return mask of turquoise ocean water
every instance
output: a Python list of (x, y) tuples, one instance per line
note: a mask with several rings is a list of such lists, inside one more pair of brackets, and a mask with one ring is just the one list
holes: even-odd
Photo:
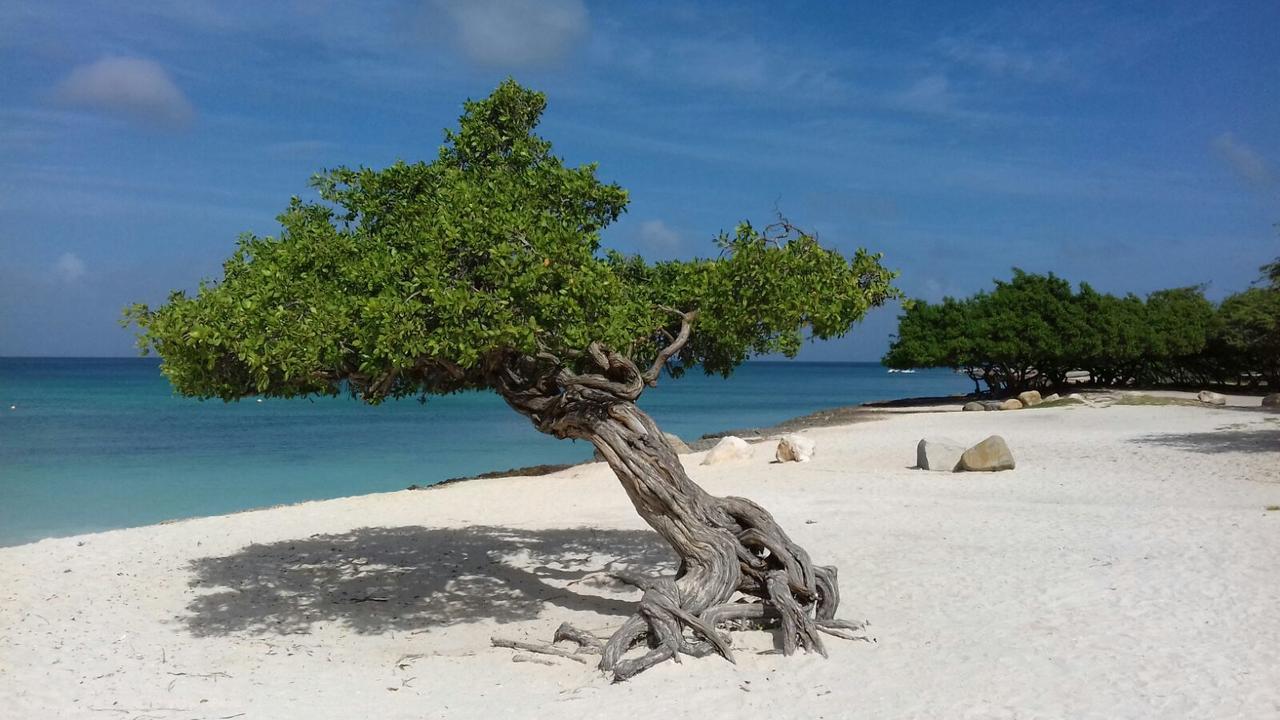
[[(350, 399), (199, 401), (176, 397), (152, 358), (106, 359), (0, 358), (0, 546), (48, 537), (147, 524), (174, 518), (220, 514), (254, 507), (391, 490), (511, 467), (589, 459), (591, 446), (542, 436), (493, 394), (473, 393), (368, 407)], [(971, 382), (946, 370), (893, 375), (874, 363), (751, 362), (727, 380), (694, 373), (646, 392), (640, 403), (664, 429), (689, 439), (725, 429), (764, 426), (821, 409), (883, 399), (968, 392)]]

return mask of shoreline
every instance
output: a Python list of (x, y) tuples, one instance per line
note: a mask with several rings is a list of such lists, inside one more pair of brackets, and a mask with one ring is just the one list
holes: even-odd
[[(706, 452), (725, 436), (737, 436), (753, 444), (763, 443), (782, 434), (880, 421), (898, 414), (957, 412), (963, 403), (978, 396), (971, 393), (966, 395), (909, 397), (873, 401), (824, 409), (787, 419), (770, 426), (739, 428), (707, 433), (692, 441), (682, 438), (694, 453)], [(148, 523), (65, 534), (52, 535), (11, 545), (0, 544), (0, 550), (24, 547), (51, 540), (86, 537), (124, 530), (170, 525), (190, 521), (301, 506), (306, 504), (397, 493), (404, 490), (415, 491), (433, 490), (477, 480), (519, 477), (541, 477), (593, 464), (600, 461), (591, 459), (576, 463), (534, 465), (487, 471), (471, 475), (447, 478), (427, 485), (412, 484), (400, 490), (388, 490), (257, 506), (209, 515), (194, 515), (170, 518)], [(1191, 401), (1196, 397), (1194, 392), (1174, 389), (1114, 389), (1082, 387), (1079, 392), (1087, 397), (1144, 396)], [(1263, 395), (1236, 394), (1228, 396), (1228, 409), (1255, 408)], [(1199, 406), (1198, 402), (1187, 402), (1188, 406)]]
[[(47, 536), (14, 544), (0, 544), (0, 550), (23, 547), (50, 540), (84, 537), (117, 531), (180, 523), (187, 521), (249, 513), (321, 502), (401, 492), (403, 490), (421, 491), (435, 489), (475, 480), (514, 477), (539, 477), (598, 462), (592, 458), (578, 463), (542, 464), (487, 471), (471, 475), (446, 478), (427, 485), (411, 484), (403, 489), (379, 491), (256, 506), (210, 515), (194, 515), (169, 518), (142, 524)], [(790, 418), (771, 426), (734, 429), (709, 433), (687, 443), (693, 452), (707, 451), (720, 439), (729, 435), (736, 435), (754, 443), (762, 442), (771, 436), (808, 429), (874, 421), (881, 412), (873, 408), (873, 404), (892, 401), (874, 401), (870, 403), (834, 407)]]

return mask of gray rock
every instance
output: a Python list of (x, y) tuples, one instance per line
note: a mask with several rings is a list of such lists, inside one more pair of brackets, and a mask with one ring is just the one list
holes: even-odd
[(1057, 393), (1053, 393), (1043, 398), (1042, 401), (1046, 403), (1051, 402), (1057, 401), (1061, 399), (1060, 395)]
[(963, 409), (965, 411), (984, 411), (987, 409), (982, 402), (972, 401), (964, 404)]
[(1015, 469), (1015, 462), (1011, 452), (1003, 438), (997, 435), (993, 435), (974, 446), (964, 451), (957, 466), (956, 471), (980, 472), (1010, 470)]
[(1001, 401), (982, 401), (982, 404), (985, 411), (997, 411), (1002, 409), (1001, 406), (1002, 405)]
[(787, 434), (780, 438), (775, 454), (776, 460), (780, 462), (807, 462), (812, 459), (815, 449), (815, 444), (813, 440), (798, 434)]
[(1263, 398), (1261, 402), (1261, 406), (1266, 407), (1280, 407), (1280, 393), (1271, 393)]
[(1224, 395), (1214, 392), (1205, 390), (1199, 392), (1197, 397), (1200, 402), (1213, 405), (1226, 405), (1226, 398)]
[(999, 408), (1001, 410), (1015, 410), (1024, 408), (1022, 401), (1016, 398), (1010, 398), (1000, 403)]
[(950, 472), (956, 469), (965, 450), (964, 446), (949, 439), (943, 438), (926, 438), (919, 441), (917, 448), (917, 465), (918, 469)]
[(1018, 395), (1018, 399), (1024, 407), (1031, 407), (1039, 404), (1043, 401), (1040, 392), (1035, 390), (1030, 390), (1021, 393)]

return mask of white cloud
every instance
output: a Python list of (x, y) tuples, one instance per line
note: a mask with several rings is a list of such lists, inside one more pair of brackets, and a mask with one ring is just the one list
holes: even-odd
[(893, 108), (922, 115), (934, 116), (939, 119), (977, 123), (989, 122), (998, 118), (994, 115), (966, 108), (964, 102), (968, 98), (956, 92), (947, 76), (942, 74), (934, 74), (920, 78), (905, 89), (888, 97), (888, 105)]
[(998, 44), (967, 41), (956, 39), (945, 39), (940, 43), (943, 52), (954, 62), (976, 68), (992, 75), (1042, 82), (1068, 79), (1071, 75), (1067, 54), (1059, 50), (1049, 49), (1032, 52), (1003, 46)]
[(520, 67), (549, 64), (564, 58), (588, 29), (588, 15), (583, 0), (434, 0), (435, 6), (444, 12), (454, 26), (454, 40), (467, 57), (478, 64), (503, 67)]
[(53, 273), (61, 280), (68, 283), (77, 281), (85, 275), (87, 270), (84, 262), (74, 253), (66, 252), (61, 255), (53, 265)]
[(56, 89), (56, 98), (67, 105), (127, 116), (131, 118), (160, 125), (175, 126), (185, 125), (195, 115), (191, 104), (163, 67), (153, 61), (136, 58), (106, 57), (95, 62), (74, 68)]
[(1215, 152), (1235, 173), (1249, 184), (1260, 187), (1266, 187), (1275, 183), (1277, 179), (1268, 166), (1265, 160), (1253, 148), (1236, 140), (1230, 131), (1213, 138), (1211, 146)]
[(637, 241), (642, 250), (648, 251), (653, 254), (670, 255), (680, 250), (683, 245), (683, 239), (679, 234), (660, 220), (649, 220), (641, 223), (637, 235)]
[(936, 114), (946, 114), (952, 111), (956, 105), (947, 77), (940, 75), (931, 75), (918, 80), (905, 90), (894, 96), (895, 104), (905, 109), (917, 112)]
[(325, 153), (329, 153), (339, 148), (338, 144), (330, 141), (320, 140), (297, 140), (271, 143), (265, 147), (267, 152), (277, 156), (291, 158), (308, 158)]

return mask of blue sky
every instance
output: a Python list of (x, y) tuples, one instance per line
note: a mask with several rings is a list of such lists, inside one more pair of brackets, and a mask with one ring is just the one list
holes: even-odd
[[(712, 254), (712, 236), (744, 219), (767, 222), (775, 206), (833, 246), (881, 250), (909, 295), (930, 299), (972, 293), (1017, 265), (1124, 293), (1206, 282), (1214, 299), (1249, 285), (1262, 263), (1280, 254), (1280, 13), (1278, 3), (755, 3), (526, 1), (220, 2), (187, 0), (117, 3), (0, 2), (0, 355), (132, 355), (132, 334), (117, 325), (120, 308), (215, 276), (240, 232), (274, 233), (275, 216), (319, 168), (431, 158), (466, 97), (482, 97), (507, 74), (550, 95), (542, 132), (571, 163), (599, 161), (602, 176), (631, 190), (631, 210), (604, 236), (609, 245), (655, 258)], [(802, 359), (876, 360), (894, 329), (896, 310), (886, 307), (842, 340), (806, 347)]]

